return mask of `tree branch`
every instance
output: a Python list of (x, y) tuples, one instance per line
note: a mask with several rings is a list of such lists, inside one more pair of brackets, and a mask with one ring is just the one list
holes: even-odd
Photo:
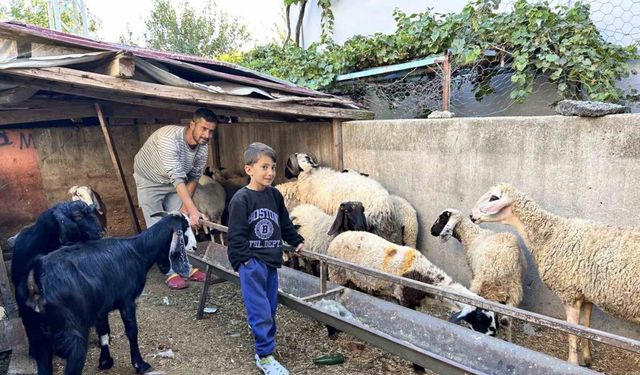
[(307, 0), (303, 0), (300, 5), (300, 9), (297, 21), (296, 30), (296, 44), (299, 48), (300, 46), (300, 38), (302, 26)]

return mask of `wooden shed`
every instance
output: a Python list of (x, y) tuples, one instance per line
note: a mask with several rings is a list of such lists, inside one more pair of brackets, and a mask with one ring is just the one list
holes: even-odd
[[(150, 134), (160, 126), (185, 122), (198, 107), (208, 107), (221, 117), (220, 124), (211, 144), (210, 165), (241, 169), (242, 150), (251, 142), (260, 141), (271, 145), (283, 159), (290, 153), (298, 151), (312, 152), (325, 164), (342, 167), (341, 123), (346, 120), (371, 118), (373, 114), (359, 108), (348, 100), (297, 86), (285, 81), (235, 65), (202, 58), (97, 41), (73, 35), (13, 22), (0, 22), (0, 171), (0, 187), (5, 207), (0, 212), (0, 243), (36, 218), (38, 214), (56, 201), (66, 199), (69, 186), (88, 184), (101, 193), (114, 220), (110, 220), (109, 232), (114, 235), (130, 234), (139, 225), (135, 217), (135, 187), (132, 176), (133, 157)], [(280, 162), (278, 183), (282, 180), (284, 165)]]

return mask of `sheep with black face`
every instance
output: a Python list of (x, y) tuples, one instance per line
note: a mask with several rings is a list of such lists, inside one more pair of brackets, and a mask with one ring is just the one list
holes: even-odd
[[(322, 254), (326, 254), (332, 239), (337, 235), (346, 231), (354, 230), (357, 231), (367, 231), (368, 228), (364, 212), (364, 208), (361, 202), (342, 202), (335, 217), (330, 216), (315, 206), (308, 204), (299, 205), (292, 210), (290, 214), (291, 220), (299, 234), (305, 238), (305, 250), (316, 253)], [(317, 267), (317, 262), (307, 259), (302, 258), (299, 265), (305, 268), (309, 274), (319, 275)]]
[[(445, 242), (451, 237), (455, 238), (462, 244), (468, 264), (472, 272), (473, 276), (470, 286), (470, 290), (486, 299), (514, 307), (518, 306), (523, 297), (522, 281), (526, 267), (526, 261), (519, 247), (518, 240), (512, 233), (496, 233), (473, 224), (469, 218), (461, 214), (460, 210), (452, 209), (445, 209), (431, 227), (431, 234)], [(512, 319), (505, 315), (500, 321), (501, 325), (506, 327), (506, 339), (511, 342)]]
[[(337, 236), (331, 241), (327, 254), (333, 257), (383, 272), (412, 279), (449, 290), (472, 296), (478, 296), (460, 284), (453, 281), (450, 276), (433, 264), (417, 250), (409, 247), (397, 245), (371, 233), (352, 231), (348, 231)], [(377, 294), (394, 298), (402, 305), (410, 308), (415, 308), (433, 296), (421, 291), (378, 278), (367, 276), (357, 272), (329, 265), (329, 280), (342, 285), (352, 284), (365, 292)], [(454, 313), (450, 319), (454, 322), (467, 321), (476, 331), (495, 336), (496, 331), (495, 313), (472, 306), (444, 299), (443, 303)]]

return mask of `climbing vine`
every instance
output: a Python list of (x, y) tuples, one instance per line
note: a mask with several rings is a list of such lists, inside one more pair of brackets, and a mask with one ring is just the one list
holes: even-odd
[[(331, 7), (331, 0), (317, 0), (318, 7), (321, 9), (321, 43), (329, 43), (332, 39), (331, 37), (333, 33), (334, 21), (334, 16)], [(290, 9), (292, 5), (299, 5), (300, 7), (295, 33), (296, 37), (295, 41), (297, 46), (300, 46), (300, 34), (302, 22), (304, 16), (306, 5), (308, 0), (283, 0), (285, 7), (285, 13), (287, 25), (287, 36), (285, 40), (285, 45), (289, 42), (291, 33), (290, 16)]]
[[(616, 102), (624, 99), (623, 94), (616, 86), (616, 81), (630, 74), (627, 61), (638, 57), (636, 46), (620, 46), (605, 41), (590, 18), (589, 6), (578, 1), (571, 6), (551, 6), (546, 2), (532, 2), (518, 0), (508, 12), (498, 12), (499, 0), (472, 0), (459, 13), (443, 15), (430, 11), (408, 15), (398, 10), (393, 11), (398, 30), (393, 34), (377, 34), (369, 36), (354, 36), (339, 46), (327, 38), (304, 49), (287, 42), (284, 46), (272, 44), (255, 48), (242, 56), (241, 64), (314, 89), (329, 87), (338, 74), (407, 61), (449, 51), (455, 69), (459, 67), (470, 66), (485, 58), (485, 51), (492, 51), (493, 59), (511, 70), (514, 88), (510, 95), (513, 100), (522, 101), (533, 91), (532, 84), (537, 76), (543, 76), (555, 84), (561, 97), (576, 97), (582, 94), (591, 99)], [(478, 100), (493, 91), (490, 72), (471, 81)], [(327, 28), (333, 27), (333, 14), (330, 18), (326, 18)], [(319, 0), (323, 3), (330, 4), (330, 0)]]

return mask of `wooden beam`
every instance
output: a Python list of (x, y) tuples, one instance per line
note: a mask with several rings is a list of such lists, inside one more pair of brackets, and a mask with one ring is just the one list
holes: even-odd
[(34, 89), (27, 87), (16, 87), (11, 89), (2, 91), (0, 97), (0, 105), (5, 104), (11, 104), (23, 102), (23, 101), (28, 99), (36, 93), (38, 89)]
[[(218, 128), (214, 133), (212, 142), (213, 144), (213, 149), (211, 150), (212, 158), (213, 165), (216, 167), (220, 167), (222, 166), (221, 161), (221, 152), (220, 147), (219, 132)], [(219, 124), (218, 123), (217, 127), (221, 125)]]
[(12, 290), (11, 283), (9, 279), (7, 269), (4, 262), (0, 262), (0, 292), (3, 304), (4, 309), (6, 314), (9, 319), (18, 318), (18, 310), (17, 305), (14, 299), (14, 294)]
[(0, 126), (5, 125), (46, 121), (63, 120), (72, 118), (91, 117), (95, 117), (95, 110), (91, 105), (85, 104), (70, 104), (66, 105), (62, 104), (61, 106), (51, 106), (50, 109), (28, 109), (0, 110)]
[(22, 348), (26, 347), (26, 334), (24, 330), (22, 322), (20, 318), (12, 318), (5, 320), (0, 320), (0, 352)]
[(108, 75), (113, 77), (122, 78), (132, 78), (135, 73), (135, 64), (133, 56), (130, 52), (119, 52), (111, 59), (105, 63), (100, 65), (97, 69), (93, 70), (96, 73)]
[(451, 75), (451, 61), (449, 53), (445, 53), (445, 58), (443, 64), (443, 85), (442, 108), (443, 111), (449, 111), (450, 107), (450, 97)]
[(122, 95), (169, 100), (193, 104), (263, 113), (276, 113), (306, 117), (312, 117), (346, 119), (370, 119), (374, 117), (372, 112), (361, 110), (326, 107), (318, 107), (284, 103), (274, 103), (268, 100), (259, 99), (248, 97), (212, 93), (197, 89), (177, 87), (131, 80), (120, 79), (100, 74), (59, 67), (53, 68), (25, 69), (8, 69), (0, 72), (1, 76), (10, 76), (23, 77), (29, 79), (24, 83), (28, 86), (33, 80), (54, 82), (58, 84), (64, 84), (81, 89), (102, 90), (110, 93), (114, 96)]
[(12, 351), (11, 358), (7, 375), (37, 375), (37, 371), (36, 364), (35, 360), (31, 358), (28, 354), (28, 349), (17, 351)]
[(340, 171), (344, 169), (343, 154), (342, 129), (342, 121), (333, 118), (332, 123), (332, 129), (333, 151), (333, 164), (335, 169)]
[[(17, 84), (42, 90), (83, 97), (86, 100), (78, 100), (76, 99), (72, 102), (86, 102), (92, 104), (96, 101), (87, 102), (86, 98), (92, 98), (107, 102), (123, 103), (156, 109), (173, 110), (192, 113), (199, 108), (204, 106), (200, 105), (181, 104), (174, 101), (166, 100), (144, 99), (135, 97), (120, 95), (114, 95), (104, 91), (95, 91), (83, 89), (59, 83), (50, 83), (32, 80), (29, 82), (20, 78), (9, 77), (9, 76), (2, 77), (0, 72), (0, 82), (5, 83)], [(225, 109), (206, 106), (213, 110), (216, 114), (230, 116), (245, 118), (254, 118), (258, 117), (264, 120), (271, 120), (285, 122), (291, 122), (296, 120), (296, 117), (267, 113), (260, 114), (230, 109)], [(52, 105), (45, 99), (38, 98), (35, 102), (38, 102), (37, 106), (43, 108), (48, 108)], [(12, 105), (4, 106), (0, 105), (0, 108), (5, 107), (17, 107), (17, 105)], [(64, 99), (67, 101), (72, 99)]]
[(105, 139), (106, 144), (119, 180), (122, 185), (133, 228), (136, 234), (140, 233), (141, 229), (137, 217), (135, 210), (122, 169), (119, 157), (108, 126), (101, 109), (100, 105), (96, 103), (95, 108)]

